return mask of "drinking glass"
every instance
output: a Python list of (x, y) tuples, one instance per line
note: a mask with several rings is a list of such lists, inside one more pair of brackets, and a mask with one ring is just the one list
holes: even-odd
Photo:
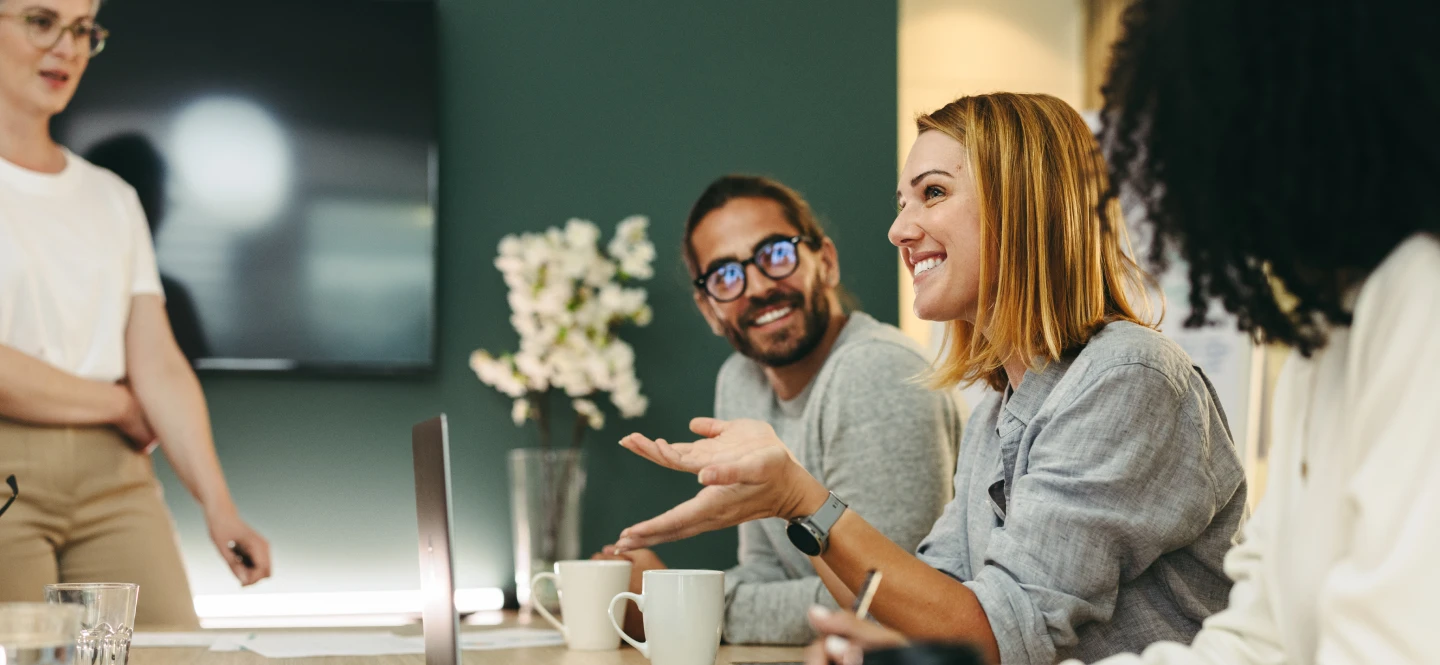
[(139, 587), (134, 584), (104, 583), (66, 583), (45, 586), (47, 602), (75, 604), (82, 607), (81, 624), (76, 641), (76, 665), (126, 665), (133, 630)]
[(0, 662), (9, 665), (73, 665), (77, 636), (80, 631), (82, 610), (79, 606), (41, 603), (0, 603)]

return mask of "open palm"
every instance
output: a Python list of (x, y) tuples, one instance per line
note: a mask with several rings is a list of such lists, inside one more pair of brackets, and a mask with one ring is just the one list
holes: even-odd
[(633, 434), (620, 441), (626, 448), (666, 468), (696, 474), (705, 486), (696, 496), (659, 516), (626, 529), (615, 546), (624, 551), (676, 540), (762, 518), (797, 514), (806, 497), (825, 490), (801, 466), (767, 423), (753, 420), (723, 421), (701, 417), (691, 422), (691, 430), (704, 438), (691, 443), (674, 444)]

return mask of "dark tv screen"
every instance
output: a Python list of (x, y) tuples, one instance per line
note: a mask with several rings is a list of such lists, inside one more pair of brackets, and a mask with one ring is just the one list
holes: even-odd
[(112, 34), (103, 52), (94, 57), (69, 109), (55, 120), (56, 138), (74, 152), (116, 172), (137, 188), (150, 221), (173, 328), (184, 352), (201, 370), (408, 372), (432, 366), (436, 334), (436, 23), (433, 3), (413, 0), (248, 0), (244, 2), (196, 2), (192, 0), (106, 0), (98, 19)]

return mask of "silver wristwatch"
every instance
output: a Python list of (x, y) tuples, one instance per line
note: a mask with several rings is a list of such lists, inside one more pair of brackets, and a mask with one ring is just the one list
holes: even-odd
[(793, 545), (803, 553), (809, 556), (819, 556), (824, 554), (828, 548), (829, 531), (847, 508), (847, 504), (832, 492), (823, 506), (814, 515), (792, 519), (787, 528), (786, 533)]

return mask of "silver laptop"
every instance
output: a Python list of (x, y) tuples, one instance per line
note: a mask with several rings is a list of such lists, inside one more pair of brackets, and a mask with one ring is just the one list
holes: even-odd
[(450, 510), (451, 496), (448, 433), (445, 414), (414, 425), (412, 433), (417, 512), (419, 531), (419, 553), (423, 609), (422, 618), (427, 665), (459, 665), (458, 618), (454, 602), (453, 562), (451, 552), (451, 536), (453, 528)]

